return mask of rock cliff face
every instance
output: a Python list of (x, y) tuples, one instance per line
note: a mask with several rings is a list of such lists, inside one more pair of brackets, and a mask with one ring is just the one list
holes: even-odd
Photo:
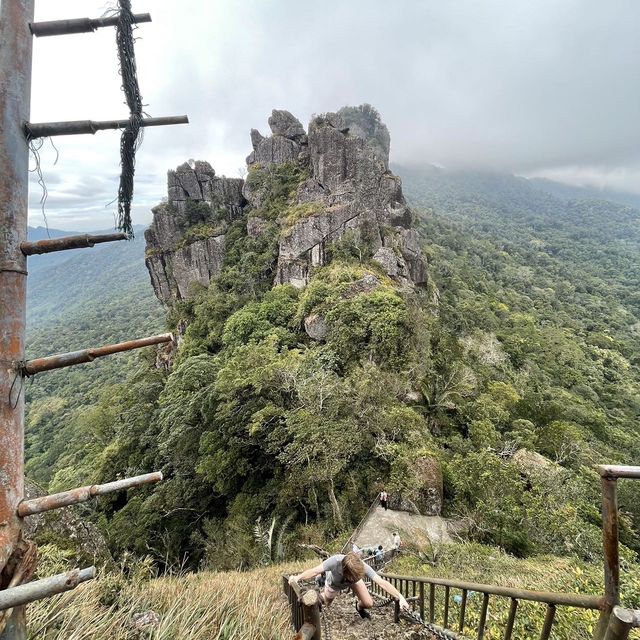
[[(242, 215), (246, 202), (242, 194), (243, 180), (215, 176), (215, 172), (209, 163), (198, 161), (183, 164), (174, 171), (168, 171), (168, 200), (153, 209), (153, 223), (145, 233), (146, 246), (146, 263), (156, 295), (165, 305), (173, 301), (187, 298), (190, 287), (196, 282), (207, 287), (212, 277), (219, 274), (223, 261), (225, 221)], [(193, 204), (203, 203), (208, 206), (211, 219), (207, 219), (205, 212), (198, 216), (198, 212), (193, 210)]]
[(287, 205), (278, 218), (281, 230), (274, 284), (290, 283), (301, 288), (308, 283), (312, 268), (327, 264), (331, 244), (343, 239), (356, 244), (382, 266), (386, 273), (404, 286), (419, 285), (427, 282), (426, 264), (419, 247), (411, 213), (403, 197), (401, 181), (388, 170), (390, 136), (374, 109), (364, 105), (314, 117), (306, 133), (300, 122), (289, 112), (274, 110), (269, 120), (271, 135), (265, 137), (255, 129), (251, 131), (252, 150), (247, 159), (249, 174), (247, 180), (219, 178), (207, 162), (189, 162), (168, 174), (168, 201), (154, 208), (154, 221), (145, 234), (147, 245), (147, 264), (156, 295), (166, 304), (186, 298), (194, 282), (206, 286), (212, 278), (219, 274), (223, 263), (226, 224), (241, 216), (246, 216), (247, 233), (254, 237), (262, 233), (269, 221), (261, 216), (268, 193), (267, 184), (275, 166), (293, 166), (302, 177), (288, 197)]

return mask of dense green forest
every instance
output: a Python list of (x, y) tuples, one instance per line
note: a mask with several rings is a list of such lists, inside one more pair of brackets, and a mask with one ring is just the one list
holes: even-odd
[[(86, 249), (35, 256), (29, 259), (27, 319), (27, 357), (37, 357), (92, 347), (154, 334), (165, 328), (164, 312), (153, 294), (144, 264), (144, 240), (129, 241)], [(98, 430), (86, 432), (77, 425), (92, 421), (92, 409), (101, 397), (108, 396), (110, 387), (122, 383), (139, 366), (148, 366), (136, 353), (126, 353), (98, 360), (89, 365), (41, 374), (26, 381), (27, 417), (26, 451), (28, 476), (43, 485), (58, 489), (65, 489), (86, 484), (93, 472), (92, 454), (106, 445)], [(42, 239), (48, 235), (40, 228), (30, 230), (29, 237), (35, 240)], [(51, 229), (51, 238), (71, 233)]]
[[(306, 290), (272, 286), (277, 231), (249, 239), (243, 219), (230, 225), (225, 263), (220, 279), (172, 312), (169, 323), (188, 317), (189, 325), (171, 374), (153, 367), (153, 354), (110, 358), (103, 363), (38, 376), (28, 387), (28, 473), (57, 489), (160, 468), (167, 479), (156, 488), (104, 499), (91, 508), (115, 552), (152, 553), (159, 561), (221, 568), (244, 566), (263, 560), (264, 549), (255, 544), (255, 527), (274, 525), (284, 540), (294, 537), (321, 542), (351, 527), (367, 507), (375, 483), (384, 482), (391, 491), (408, 490), (415, 481), (411, 464), (419, 456), (434, 456), (442, 465), (445, 482), (445, 515), (467, 518), (470, 537), (520, 555), (548, 552), (594, 560), (599, 555), (599, 485), (594, 463), (639, 461), (640, 354), (640, 211), (626, 205), (553, 193), (544, 183), (506, 176), (448, 172), (430, 167), (397, 169), (415, 212), (432, 279), (423, 291), (400, 291), (371, 261), (366, 248), (349, 239), (332, 247), (330, 265), (318, 269)], [(154, 332), (163, 322), (142, 265), (142, 247), (136, 242), (90, 254), (70, 269), (71, 260), (32, 278), (29, 350), (37, 355)], [(620, 483), (624, 512), (622, 537), (630, 555), (640, 548), (640, 496), (630, 483)], [(261, 215), (287, 205), (287, 196), (298, 176), (277, 170)], [(526, 478), (511, 456), (521, 448), (541, 453), (551, 462)], [(324, 317), (329, 331), (323, 343), (308, 339), (302, 321), (312, 313)]]

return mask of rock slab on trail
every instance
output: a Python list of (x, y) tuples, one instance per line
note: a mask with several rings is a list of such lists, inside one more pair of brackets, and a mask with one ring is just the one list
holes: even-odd
[(392, 547), (392, 535), (395, 530), (399, 533), (404, 543), (410, 541), (420, 547), (430, 543), (449, 543), (453, 542), (449, 534), (448, 521), (440, 516), (424, 516), (401, 511), (385, 510), (379, 505), (367, 518), (354, 542), (359, 548), (374, 548), (381, 544), (386, 550)]

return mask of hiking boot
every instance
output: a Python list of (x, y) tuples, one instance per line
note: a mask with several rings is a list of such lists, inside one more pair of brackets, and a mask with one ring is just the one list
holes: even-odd
[(371, 615), (368, 610), (365, 609), (360, 607), (360, 603), (356, 601), (356, 610), (362, 619), (371, 619)]

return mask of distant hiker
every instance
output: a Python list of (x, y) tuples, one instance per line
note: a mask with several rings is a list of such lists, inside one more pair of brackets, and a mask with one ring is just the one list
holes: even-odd
[(379, 545), (375, 552), (375, 561), (376, 567), (380, 567), (383, 563), (384, 559), (384, 553), (383, 546)]
[(352, 543), (352, 552), (356, 554), (358, 557), (362, 557), (364, 554), (363, 550), (361, 549), (354, 543), (353, 545)]
[(351, 552), (345, 555), (339, 554), (331, 556), (318, 565), (306, 570), (299, 574), (290, 576), (289, 583), (298, 582), (302, 580), (310, 580), (326, 571), (326, 582), (323, 592), (320, 597), (323, 604), (328, 607), (338, 594), (345, 589), (351, 589), (357, 599), (356, 609), (361, 618), (371, 618), (367, 610), (373, 606), (373, 600), (363, 580), (365, 576), (378, 585), (393, 598), (399, 601), (401, 608), (408, 610), (409, 606), (406, 600), (398, 590), (390, 583), (378, 575), (374, 569), (367, 565), (355, 553)]
[(399, 551), (401, 544), (401, 540), (400, 536), (398, 532), (394, 532), (392, 536), (392, 546), (394, 550)]
[(379, 497), (380, 503), (382, 507), (383, 507), (385, 511), (388, 509), (388, 494), (384, 489), (380, 492)]

